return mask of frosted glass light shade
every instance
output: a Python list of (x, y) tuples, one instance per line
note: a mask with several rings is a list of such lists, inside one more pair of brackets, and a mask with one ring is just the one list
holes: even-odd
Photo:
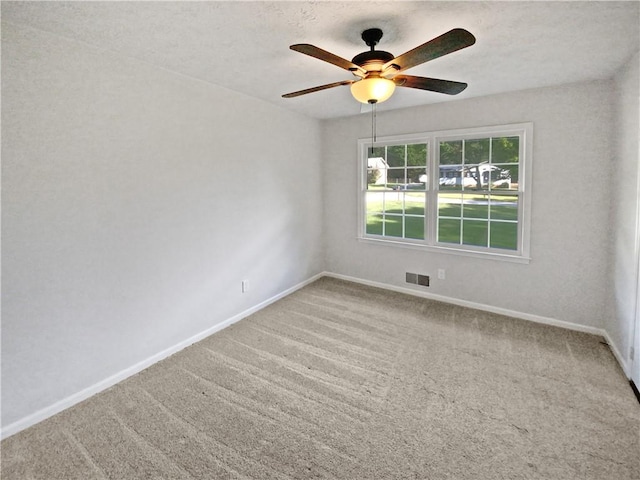
[(351, 93), (355, 99), (362, 103), (379, 103), (385, 101), (392, 95), (395, 89), (395, 83), (391, 80), (380, 77), (373, 77), (354, 82), (351, 86)]

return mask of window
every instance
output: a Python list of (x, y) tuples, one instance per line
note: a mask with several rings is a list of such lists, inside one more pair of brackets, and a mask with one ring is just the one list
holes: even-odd
[(470, 255), (488, 255), (515, 261), (528, 261), (530, 152), (532, 128), (531, 123), (505, 126), (470, 129), (381, 138), (374, 145), (368, 140), (359, 140), (362, 177), (361, 211), (359, 235), (361, 239)]

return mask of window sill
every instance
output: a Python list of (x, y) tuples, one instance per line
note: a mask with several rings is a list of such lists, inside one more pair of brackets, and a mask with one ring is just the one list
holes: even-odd
[(407, 241), (397, 241), (386, 239), (382, 239), (367, 237), (358, 237), (358, 241), (369, 244), (403, 248), (430, 252), (456, 255), (461, 256), (480, 258), (488, 260), (493, 260), (524, 264), (530, 264), (531, 257), (512, 254), (507, 254), (492, 252), (487, 252), (463, 249), (459, 248), (451, 248), (443, 246), (437, 246), (414, 243)]

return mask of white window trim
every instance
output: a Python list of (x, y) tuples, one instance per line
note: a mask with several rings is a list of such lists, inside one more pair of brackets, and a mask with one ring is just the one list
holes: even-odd
[(498, 135), (503, 136), (516, 135), (521, 136), (519, 166), (519, 182), (521, 186), (518, 203), (518, 247), (516, 251), (494, 249), (490, 250), (486, 247), (475, 247), (467, 245), (456, 246), (435, 242), (435, 220), (430, 213), (426, 212), (426, 216), (431, 220), (428, 224), (429, 231), (424, 241), (411, 239), (367, 235), (365, 229), (366, 216), (365, 212), (367, 187), (367, 149), (372, 145), (371, 138), (358, 139), (358, 224), (357, 237), (359, 242), (450, 254), (521, 263), (530, 263), (531, 186), (533, 139), (533, 122), (428, 132), (422, 133), (378, 137), (374, 145), (379, 146), (402, 143), (428, 143), (429, 162), (427, 175), (430, 180), (427, 189), (427, 197), (437, 195), (436, 182), (439, 177), (436, 167), (439, 141), (445, 140), (487, 137)]

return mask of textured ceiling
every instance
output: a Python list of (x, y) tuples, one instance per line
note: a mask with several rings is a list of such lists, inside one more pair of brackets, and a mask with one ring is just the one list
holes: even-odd
[(385, 33), (378, 48), (398, 55), (455, 27), (465, 28), (476, 36), (478, 43), (468, 48), (410, 69), (405, 73), (468, 82), (469, 88), (456, 97), (405, 88), (398, 89), (392, 98), (379, 106), (380, 110), (439, 102), (516, 90), (610, 77), (639, 47), (639, 2), (569, 2), (367, 2), (14, 2), (2, 1), (2, 21), (30, 26), (128, 56), (153, 65), (222, 86), (313, 117), (328, 118), (360, 114), (360, 106), (350, 95), (348, 87), (339, 87), (291, 99), (281, 99), (283, 93), (351, 78), (351, 74), (335, 66), (289, 50), (289, 44), (310, 43), (348, 59), (367, 49), (360, 37), (361, 30), (371, 27), (381, 27)]

